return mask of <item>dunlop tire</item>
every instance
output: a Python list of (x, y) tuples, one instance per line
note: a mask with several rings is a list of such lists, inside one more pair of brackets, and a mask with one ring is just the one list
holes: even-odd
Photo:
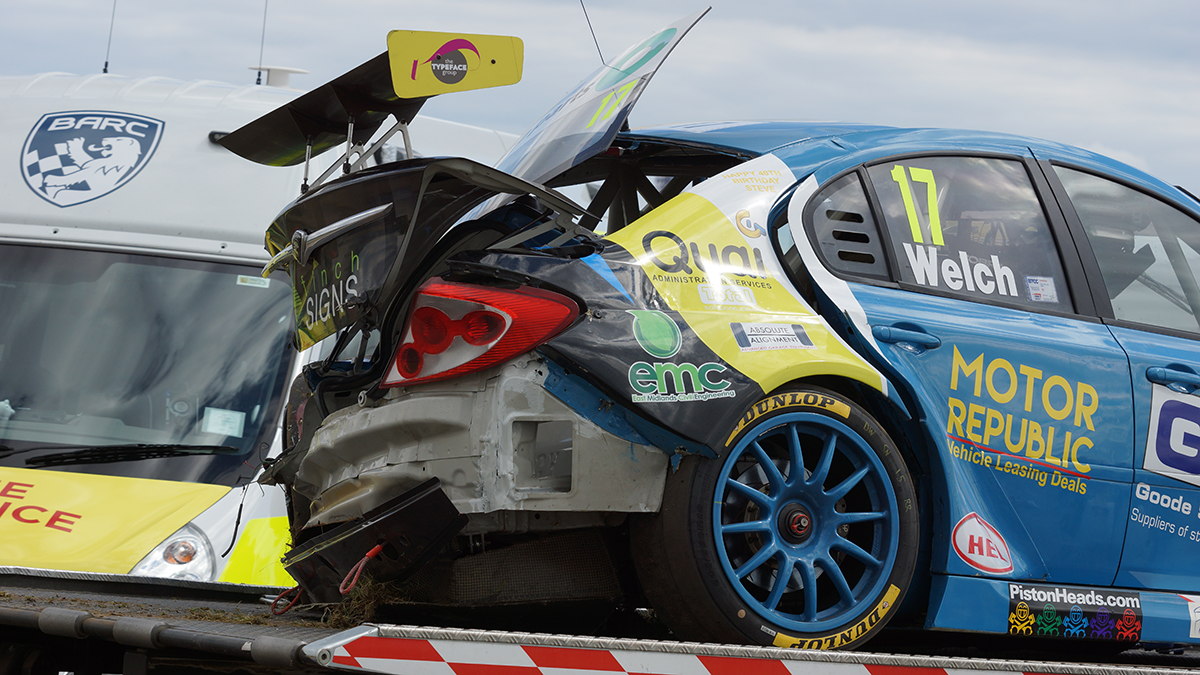
[[(633, 559), (644, 591), (659, 618), (682, 640), (842, 649), (859, 647), (882, 629), (895, 614), (913, 575), (920, 539), (917, 500), (906, 464), (882, 426), (856, 403), (831, 391), (806, 386), (773, 393), (746, 409), (752, 423), (739, 422), (717, 459), (688, 455), (667, 479), (661, 512), (635, 517), (630, 525)], [(712, 526), (714, 492), (726, 458), (742, 438), (762, 421), (789, 412), (815, 413), (845, 422), (850, 428), (866, 430), (860, 435), (881, 460), (896, 496), (900, 526), (896, 556), (881, 592), (859, 603), (863, 610), (852, 615), (834, 629), (807, 634), (783, 627), (759, 614), (736, 593), (721, 567)], [(899, 591), (885, 611), (877, 612), (880, 601), (894, 585)], [(804, 393), (817, 394), (826, 405), (804, 405)], [(770, 401), (782, 394), (788, 396), (783, 406), (772, 407)], [(854, 639), (845, 640), (845, 630), (857, 627)], [(833, 406), (846, 413), (845, 418), (830, 411)], [(756, 406), (766, 411), (760, 415), (754, 412)]]

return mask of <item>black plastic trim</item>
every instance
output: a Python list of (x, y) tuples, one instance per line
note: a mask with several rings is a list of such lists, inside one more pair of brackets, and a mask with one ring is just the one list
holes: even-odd
[[(869, 279), (878, 282), (888, 282), (895, 278), (895, 264), (890, 250), (890, 245), (879, 217), (880, 210), (872, 192), (868, 191), (868, 180), (862, 164), (849, 170), (844, 171), (818, 185), (817, 189), (804, 206), (802, 213), (802, 226), (809, 243), (826, 270), (845, 280)], [(818, 204), (815, 198), (829, 185), (851, 174), (855, 174), (863, 190), (875, 225), (875, 231), (884, 260), (885, 273), (881, 275), (859, 274), (848, 273), (833, 267), (816, 239), (816, 234), (811, 225)]]
[(1064, 271), (1076, 314), (1089, 317), (1097, 315), (1094, 293), (1083, 265), (1075, 232), (1068, 225), (1059, 194), (1048, 181), (1045, 170), (1034, 157), (1025, 158), (1026, 171), (1030, 176), (1043, 207), (1043, 212), (1047, 215), (1052, 235), (1058, 248), (1059, 259)]

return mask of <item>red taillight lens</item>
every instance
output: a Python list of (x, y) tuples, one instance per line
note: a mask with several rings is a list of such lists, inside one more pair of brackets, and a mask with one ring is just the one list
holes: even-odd
[(396, 363), (397, 369), (401, 376), (407, 379), (411, 379), (417, 377), (421, 370), (423, 365), (423, 353), (411, 343), (401, 347), (397, 354)]
[(462, 334), (463, 339), (469, 344), (475, 346), (485, 345), (496, 340), (503, 332), (506, 327), (506, 323), (503, 316), (487, 310), (479, 310), (467, 314), (463, 320), (465, 328)]
[(450, 344), (454, 336), (452, 332), (452, 321), (441, 311), (429, 306), (419, 308), (414, 312), (410, 322), (410, 326), (413, 342), (422, 353), (437, 354), (443, 352)]
[(565, 296), (535, 288), (504, 289), (432, 280), (424, 285), (418, 292), (403, 340), (381, 385), (385, 387), (399, 386), (450, 378), (489, 367), (535, 347), (554, 337), (579, 316), (578, 304)]

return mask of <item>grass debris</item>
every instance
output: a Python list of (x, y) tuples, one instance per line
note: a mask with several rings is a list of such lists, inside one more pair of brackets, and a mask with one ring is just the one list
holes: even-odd
[(332, 606), (328, 611), (323, 621), (332, 628), (347, 629), (374, 620), (379, 609), (384, 606), (406, 603), (408, 598), (402, 587), (389, 583), (382, 583), (364, 575), (341, 603)]
[(201, 607), (193, 607), (186, 611), (187, 618), (194, 620), (253, 625), (264, 625), (268, 623), (265, 617), (241, 612), (230, 612), (220, 609)]

